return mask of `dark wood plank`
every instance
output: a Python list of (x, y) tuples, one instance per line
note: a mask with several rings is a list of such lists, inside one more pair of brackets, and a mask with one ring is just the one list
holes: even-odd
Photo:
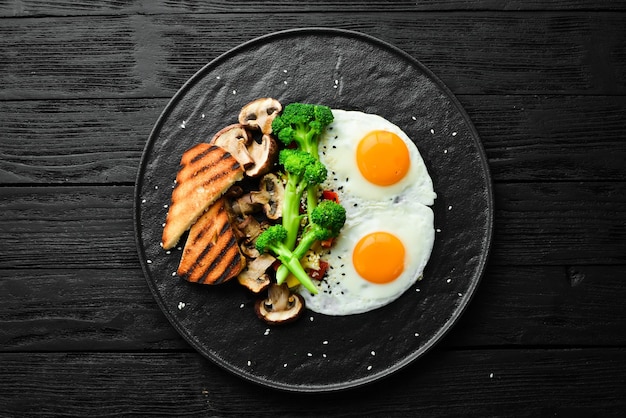
[[(486, 150), (494, 181), (580, 181), (585, 180), (626, 181), (626, 144), (624, 140), (626, 96), (503, 96), (461, 95), (460, 99), (477, 129)], [(134, 182), (142, 150), (152, 128), (168, 99), (79, 99), (75, 100), (36, 100), (0, 102), (0, 184), (67, 184), (78, 183), (117, 184), (124, 183), (130, 185)]]
[(37, 269), (33, 270), (9, 270), (1, 272), (0, 285), (2, 305), (0, 309), (0, 345), (2, 351), (54, 351), (104, 350), (190, 349), (162, 314), (150, 292), (146, 281), (140, 269), (56, 270)]
[[(0, 352), (137, 350), (190, 349), (162, 314), (149, 290), (141, 270), (137, 269), (21, 269), (0, 271)], [(626, 265), (616, 266), (499, 267), (489, 266), (475, 297), (459, 322), (441, 343), (444, 348), (518, 346), (569, 347), (592, 346), (626, 346), (626, 325), (623, 320), (626, 315), (626, 289), (622, 283), (626, 273)]]
[(174, 416), (189, 415), (231, 417), (249, 416), (262, 417), (367, 416), (516, 416), (620, 416), (626, 406), (626, 365), (623, 360), (626, 349), (436, 351), (399, 373), (367, 387), (340, 393), (309, 396), (276, 392), (243, 381), (221, 370), (192, 353), (151, 354), (147, 353), (68, 353), (48, 354), (20, 353), (0, 355), (0, 405), (6, 416), (36, 415), (41, 416), (106, 416), (130, 414), (145, 416)]
[(153, 126), (166, 103), (167, 99), (126, 100), (122, 99), (106, 100), (61, 100), (0, 102), (0, 150), (2, 157), (0, 164), (0, 182), (5, 184), (44, 183), (126, 183), (130, 184), (134, 182), (143, 148)]
[(329, 13), (281, 14), (279, 20), (268, 14), (246, 14), (246, 24), (235, 30), (231, 22), (237, 16), (216, 14), (137, 15), (112, 17), (36, 18), (4, 19), (0, 31), (0, 47), (5, 63), (0, 69), (0, 100), (41, 98), (134, 97), (170, 96), (194, 73), (208, 62), (235, 46), (258, 36), (278, 30), (319, 25), (360, 31), (381, 38), (404, 50), (431, 68), (456, 94), (626, 94), (624, 59), (626, 31), (621, 14), (605, 12), (591, 13), (543, 13), (530, 19), (526, 13), (459, 13), (353, 13), (348, 24), (343, 15)]
[(569, 1), (557, 0), (543, 1), (519, 0), (499, 1), (487, 0), (423, 0), (418, 2), (402, 0), (384, 1), (364, 1), (338, 2), (330, 0), (322, 0), (314, 2), (297, 2), (285, 0), (261, 1), (214, 1), (210, 2), (192, 1), (181, 2), (168, 0), (152, 1), (130, 1), (126, 2), (106, 1), (79, 3), (72, 1), (62, 1), (46, 2), (29, 0), (0, 1), (0, 16), (60, 16), (118, 14), (205, 13), (264, 13), (272, 10), (277, 13), (288, 12), (306, 12), (319, 11), (346, 12), (367, 10), (379, 12), (398, 11), (465, 10), (624, 10), (623, 3), (607, 0), (602, 1), (584, 0)]
[(624, 263), (626, 259), (626, 232), (626, 183), (574, 183), (532, 183), (496, 184), (495, 191), (496, 206), (494, 244), (491, 259), (492, 264), (503, 265), (517, 264), (540, 265), (567, 265)]

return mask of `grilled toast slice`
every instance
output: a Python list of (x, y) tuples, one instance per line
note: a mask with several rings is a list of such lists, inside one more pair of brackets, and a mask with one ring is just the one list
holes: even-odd
[(200, 143), (185, 151), (181, 159), (181, 167), (176, 178), (176, 185), (172, 192), (171, 204), (166, 219), (162, 237), (162, 246), (165, 250), (175, 246), (182, 236), (205, 211), (212, 204), (236, 182), (242, 179), (244, 172), (238, 161), (228, 152), (221, 147), (205, 143)]
[(188, 281), (203, 284), (217, 284), (225, 282), (238, 275), (245, 268), (246, 261), (240, 250), (238, 243), (231, 225), (226, 206), (225, 198), (220, 198), (194, 223), (189, 232), (177, 273), (181, 277)]

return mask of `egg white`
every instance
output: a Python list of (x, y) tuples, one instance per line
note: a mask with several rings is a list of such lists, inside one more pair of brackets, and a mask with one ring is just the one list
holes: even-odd
[[(379, 115), (369, 114), (361, 112), (332, 109), (334, 120), (327, 128), (321, 136), (319, 141), (320, 161), (324, 163), (329, 171), (329, 177), (327, 182), (323, 187), (338, 189), (344, 195), (346, 204), (352, 203), (353, 197), (387, 204), (400, 198), (431, 206), (437, 196), (433, 188), (433, 184), (423, 160), (416, 146), (402, 129)], [(405, 177), (395, 184), (388, 186), (380, 186), (369, 182), (360, 172), (357, 165), (356, 150), (361, 139), (370, 132), (376, 130), (385, 130), (396, 134), (405, 144), (409, 152), (410, 160), (409, 170)]]
[[(300, 292), (305, 299), (307, 307), (315, 312), (331, 315), (347, 315), (365, 312), (387, 305), (398, 298), (420, 278), (430, 256), (434, 242), (434, 217), (431, 207), (436, 197), (430, 176), (416, 146), (400, 128), (380, 116), (358, 112), (333, 109), (334, 121), (327, 129), (320, 140), (320, 160), (328, 169), (329, 177), (321, 188), (336, 191), (340, 202), (346, 209), (346, 223), (330, 251), (322, 255), (322, 259), (329, 263), (330, 268), (323, 280), (317, 283), (319, 293), (313, 296), (306, 290)], [(356, 162), (356, 149), (359, 142), (367, 133), (374, 130), (387, 130), (399, 136), (408, 147), (411, 162), (408, 173), (402, 180), (392, 186), (378, 186), (369, 182), (361, 175)], [(377, 284), (366, 281), (356, 271), (352, 263), (352, 252), (358, 241), (365, 235), (379, 231), (385, 231), (393, 234), (400, 239), (406, 249), (404, 271), (395, 281), (385, 284)]]
[[(329, 253), (320, 257), (331, 266), (323, 280), (316, 283), (319, 291), (318, 295), (312, 295), (307, 291), (301, 292), (308, 308), (315, 312), (331, 315), (346, 315), (366, 312), (386, 305), (399, 297), (416, 282), (421, 275), (428, 260), (434, 243), (433, 212), (429, 207), (422, 205), (412, 205), (397, 204), (384, 208), (371, 209), (352, 214), (340, 234)], [(363, 279), (354, 268), (352, 261), (352, 252), (357, 242), (365, 235), (378, 231), (389, 232), (401, 240), (405, 248), (404, 270), (396, 280), (386, 284), (376, 284)]]

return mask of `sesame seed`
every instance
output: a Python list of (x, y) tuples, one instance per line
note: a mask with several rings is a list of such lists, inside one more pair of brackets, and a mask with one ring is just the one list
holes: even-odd
[(414, 335), (415, 337), (419, 337), (419, 333), (415, 333)]
[(154, 186), (154, 189), (157, 190), (158, 189), (158, 185)]
[(312, 317), (309, 318), (312, 323), (314, 321), (314, 317), (310, 316)]
[(285, 369), (287, 367), (287, 363), (284, 363), (283, 366)]
[(269, 335), (270, 331), (270, 330), (271, 329), (267, 328), (264, 333), (265, 336)]
[(494, 377), (494, 373), (490, 373), (489, 377), (492, 378)]
[(169, 250), (165, 252), (167, 253), (165, 254), (170, 255), (171, 253), (171, 251)]
[(463, 295), (463, 294), (459, 292), (458, 295), (460, 297), (464, 296)]
[(438, 228), (437, 227), (436, 232), (438, 232), (438, 233), (442, 231), (442, 230)]
[(232, 93), (234, 95), (237, 93), (236, 90), (233, 90)]
[(326, 340), (322, 342), (322, 344), (327, 345), (329, 342)]
[(172, 272), (171, 276), (176, 276), (177, 273), (176, 272)]
[(374, 356), (376, 355), (375, 351), (371, 351), (371, 355)]
[(451, 204), (449, 207), (448, 205), (448, 210), (451, 210), (452, 208)]
[(178, 307), (179, 310), (181, 310), (187, 305), (183, 302), (179, 302)]
[(456, 136), (457, 134), (457, 132), (452, 132), (452, 136)]
[(367, 369), (368, 371), (372, 369), (372, 366), (371, 365), (367, 367)]
[(216, 79), (219, 80), (222, 78), (220, 76), (216, 76)]
[(443, 152), (445, 153), (443, 154), (447, 154), (448, 152), (448, 151), (446, 148)]
[(165, 208), (168, 208), (168, 205), (166, 204), (162, 206)]
[(430, 129), (430, 133), (433, 134), (435, 133), (434, 129)]
[(416, 288), (416, 292), (420, 292), (421, 290), (418, 288)]
[(144, 199), (143, 198), (142, 203), (146, 203), (146, 199)]
[(283, 73), (287, 73), (287, 70), (285, 69), (284, 68)]
[(249, 359), (247, 362), (248, 367), (249, 366), (251, 366), (251, 362)]
[(284, 82), (283, 80), (283, 84), (286, 85), (289, 83), (285, 80)]
[(324, 353), (323, 355), (322, 353), (322, 357), (325, 358), (328, 356)]
[(245, 306), (244, 302), (243, 304), (242, 302), (240, 305), (240, 308), (244, 308)]
[(203, 119), (205, 118), (205, 114), (203, 112), (201, 115), (202, 120)]
[(312, 353), (308, 352), (310, 353), (307, 353), (308, 358), (309, 357), (312, 357)]
[(184, 129), (186, 128), (186, 121), (183, 120), (180, 126), (183, 130)]
[(447, 279), (446, 281), (447, 283), (451, 283), (451, 279)]
[(418, 119), (414, 116), (411, 116), (411, 119), (415, 121)]

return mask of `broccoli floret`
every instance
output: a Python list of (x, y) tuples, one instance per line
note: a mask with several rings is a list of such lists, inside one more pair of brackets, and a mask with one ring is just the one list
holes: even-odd
[(286, 145), (290, 145), (294, 140), (297, 144), (299, 149), (306, 151), (318, 159), (318, 144), (319, 136), (323, 131), (334, 119), (331, 109), (327, 106), (321, 105), (301, 103), (290, 103), (284, 107), (282, 113), (275, 118), (272, 123), (272, 130), (277, 138)]
[[(315, 242), (327, 240), (337, 236), (345, 223), (346, 217), (346, 212), (344, 207), (334, 201), (328, 200), (324, 200), (313, 210), (310, 216), (310, 221), (303, 233), (299, 243), (292, 253), (298, 260), (302, 258)], [(288, 277), (288, 271), (284, 268), (277, 269), (277, 283), (280, 284)]]
[(255, 244), (257, 249), (262, 253), (268, 251), (272, 251), (281, 262), (283, 267), (289, 271), (299, 280), (301, 284), (313, 294), (319, 293), (317, 289), (308, 275), (300, 263), (299, 258), (295, 256), (293, 252), (286, 246), (284, 242), (287, 237), (287, 230), (281, 225), (273, 225), (267, 229), (258, 236)]
[(326, 179), (327, 175), (326, 167), (307, 152), (297, 149), (285, 149), (280, 151), (279, 156), (279, 162), (284, 168), (287, 178), (287, 182), (285, 186), (285, 192), (282, 210), (282, 224), (288, 234), (285, 243), (289, 249), (293, 249), (296, 243), (302, 219), (300, 212), (300, 204), (302, 196), (305, 190), (315, 187)]

